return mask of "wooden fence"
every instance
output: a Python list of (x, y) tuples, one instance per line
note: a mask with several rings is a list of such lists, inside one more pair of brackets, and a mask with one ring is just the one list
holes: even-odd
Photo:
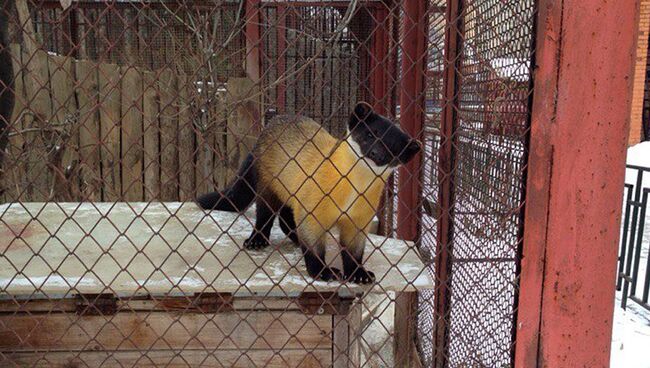
[(93, 201), (190, 200), (197, 194), (223, 186), (232, 176), (251, 145), (261, 125), (260, 94), (253, 82), (245, 78), (230, 78), (223, 84), (199, 83), (191, 77), (168, 68), (155, 70), (84, 60), (50, 54), (30, 46), (13, 44), (12, 51), (16, 81), (15, 85), (16, 103), (10, 129), (10, 143), (4, 166), (0, 172), (0, 198), (1, 202), (54, 200), (61, 201)]

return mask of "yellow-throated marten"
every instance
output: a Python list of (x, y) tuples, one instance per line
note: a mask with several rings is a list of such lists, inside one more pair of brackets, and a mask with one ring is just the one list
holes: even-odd
[(337, 227), (340, 233), (344, 278), (357, 283), (369, 283), (374, 281), (374, 274), (362, 266), (364, 248), (369, 226), (377, 210), (385, 183), (394, 168), (409, 161), (420, 149), (420, 145), (388, 119), (374, 112), (370, 105), (362, 101), (355, 107), (348, 124), (349, 131), (346, 140), (338, 140), (329, 134), (316, 122), (306, 117), (281, 115), (274, 117), (260, 135), (253, 150), (244, 161), (234, 182), (223, 191), (205, 194), (196, 200), (202, 208), (230, 211), (244, 211), (256, 198), (256, 223), (252, 234), (245, 242), (246, 249), (258, 249), (269, 245), (268, 240), (275, 217), (279, 215), (281, 229), (302, 249), (309, 275), (316, 279), (329, 280), (341, 277), (340, 270), (325, 265), (325, 237), (330, 229)]

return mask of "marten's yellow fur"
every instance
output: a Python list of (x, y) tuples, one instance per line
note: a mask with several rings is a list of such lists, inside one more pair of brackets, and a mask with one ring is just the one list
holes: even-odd
[(362, 266), (365, 242), (369, 226), (377, 210), (385, 183), (394, 167), (411, 159), (419, 150), (419, 145), (386, 118), (373, 112), (367, 103), (358, 103), (348, 123), (349, 130), (346, 140), (336, 140), (316, 122), (308, 118), (297, 116), (277, 116), (261, 133), (254, 148), (242, 165), (238, 178), (224, 191), (206, 194), (196, 200), (203, 208), (231, 211), (244, 211), (256, 197), (256, 222), (254, 231), (244, 244), (247, 249), (256, 249), (268, 246), (268, 239), (275, 217), (279, 215), (281, 229), (302, 248), (309, 274), (324, 281), (340, 277), (340, 271), (325, 264), (325, 237), (334, 227), (339, 229), (345, 278), (354, 282), (366, 283), (374, 281), (374, 274)]
[[(358, 156), (347, 140), (340, 141), (331, 136), (316, 122), (307, 118), (297, 117), (295, 121), (290, 122), (284, 121), (276, 122), (268, 126), (260, 137), (254, 151), (258, 176), (257, 190), (263, 197), (265, 192), (269, 191), (292, 209), (299, 234), (307, 233), (314, 238), (321, 236), (337, 225), (343, 238), (351, 240), (369, 226), (377, 210), (384, 185), (392, 170), (384, 170), (381, 175), (377, 175), (366, 161)], [(346, 241), (341, 242), (345, 244), (351, 244)]]

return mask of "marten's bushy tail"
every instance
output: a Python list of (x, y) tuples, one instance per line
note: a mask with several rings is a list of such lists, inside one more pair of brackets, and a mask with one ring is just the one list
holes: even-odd
[(205, 194), (198, 197), (196, 201), (201, 208), (211, 210), (219, 210), (233, 212), (240, 212), (245, 211), (248, 206), (252, 203), (255, 197), (257, 178), (256, 171), (254, 165), (254, 158), (252, 154), (248, 154), (239, 170), (237, 176), (231, 184), (224, 190)]

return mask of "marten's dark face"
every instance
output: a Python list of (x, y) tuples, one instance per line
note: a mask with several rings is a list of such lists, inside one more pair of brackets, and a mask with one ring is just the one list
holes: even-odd
[(420, 145), (417, 141), (401, 130), (398, 126), (388, 119), (374, 112), (369, 104), (360, 101), (355, 108), (351, 116), (349, 123), (350, 136), (348, 140), (358, 154), (371, 162), (379, 168), (393, 168), (401, 164), (404, 164), (411, 160), (420, 150)]

